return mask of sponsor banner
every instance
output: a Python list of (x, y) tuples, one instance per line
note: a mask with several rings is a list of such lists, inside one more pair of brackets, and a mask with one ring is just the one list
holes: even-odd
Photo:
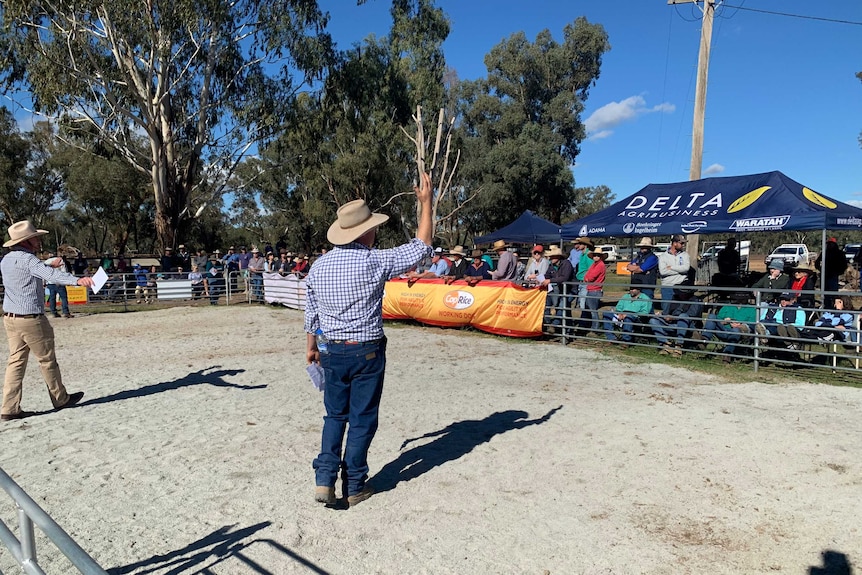
[(264, 300), (268, 303), (277, 303), (293, 309), (305, 310), (306, 288), (305, 279), (300, 279), (294, 274), (283, 276), (277, 273), (263, 273)]
[(862, 228), (862, 218), (858, 217), (837, 217), (836, 220), (837, 225), (846, 226), (854, 226)]
[(540, 289), (526, 289), (510, 282), (489, 281), (485, 280), (472, 287), (461, 281), (447, 285), (444, 281), (435, 279), (412, 281), (397, 279), (386, 283), (383, 305), (383, 319), (413, 319), (427, 324), (446, 327), (470, 325), (485, 332), (514, 337), (531, 337), (540, 336), (547, 292)]
[(756, 231), (775, 231), (784, 229), (791, 219), (791, 215), (777, 215), (773, 216), (768, 216), (745, 218), (735, 219), (728, 228), (737, 232)]

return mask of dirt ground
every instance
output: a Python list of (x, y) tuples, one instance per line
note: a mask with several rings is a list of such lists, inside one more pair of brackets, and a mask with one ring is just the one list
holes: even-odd
[[(372, 483), (381, 491), (353, 509), (329, 509), (313, 503), (313, 469), (323, 415), (322, 398), (305, 374), (302, 317), (298, 311), (244, 305), (169, 309), (55, 320), (59, 361), (69, 390), (87, 391), (80, 407), (0, 425), (2, 467), (100, 564), (112, 574), (465, 574), (585, 574), (846, 573), (851, 571), (808, 571), (862, 562), (859, 492), (862, 488), (862, 390), (797, 381), (730, 383), (723, 378), (647, 362), (633, 363), (583, 347), (513, 340), (454, 330), (388, 325), (389, 358), (379, 431), (370, 452)], [(34, 361), (25, 380), (24, 409), (49, 410), (50, 403)], [(49, 573), (73, 573), (72, 567), (40, 535), (39, 560)], [(15, 528), (14, 506), (6, 497), (0, 518)], [(0, 551), (1, 572), (17, 572), (7, 550)]]

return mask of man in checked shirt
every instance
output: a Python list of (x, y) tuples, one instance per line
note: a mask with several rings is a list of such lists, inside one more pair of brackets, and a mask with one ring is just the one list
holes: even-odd
[(20, 407), (22, 395), (22, 383), (29, 355), (32, 350), (38, 361), (55, 409), (61, 409), (73, 406), (84, 396), (83, 392), (68, 394), (63, 384), (55, 353), (53, 328), (44, 313), (45, 294), (43, 281), (64, 285), (92, 286), (94, 282), (90, 277), (78, 278), (58, 268), (63, 264), (59, 257), (44, 263), (34, 255), (42, 250), (41, 236), (50, 232), (36, 229), (30, 221), (19, 221), (8, 228), (10, 239), (2, 247), (10, 247), (11, 251), (0, 262), (0, 271), (5, 289), (3, 301), (4, 322), (10, 349), (3, 390), (2, 408), (0, 414), (1, 420), (13, 420), (31, 416), (34, 412), (22, 411)]
[[(343, 465), (348, 507), (363, 501), (373, 494), (372, 486), (366, 484), (368, 476), (367, 452), (378, 426), (378, 414), (384, 378), (386, 341), (383, 330), (382, 301), (386, 281), (406, 272), (430, 254), (433, 233), (432, 210), (432, 185), (430, 176), (421, 173), (421, 185), (413, 188), (421, 210), (416, 237), (408, 243), (391, 249), (373, 249), (377, 228), (388, 220), (388, 216), (371, 212), (363, 200), (348, 202), (338, 209), (336, 222), (330, 226), (326, 237), (335, 247), (315, 261), (306, 279), (305, 330), (307, 334), (307, 363), (320, 362), (325, 374), (324, 404), (325, 412), (320, 453), (313, 463), (316, 484), (315, 501), (329, 505), (336, 504), (335, 485), (339, 470)], [(342, 453), (345, 430), (347, 436)]]

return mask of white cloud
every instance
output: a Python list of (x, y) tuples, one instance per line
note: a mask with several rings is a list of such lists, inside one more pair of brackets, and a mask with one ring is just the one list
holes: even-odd
[(671, 113), (676, 110), (674, 105), (667, 102), (648, 108), (645, 99), (641, 96), (632, 96), (620, 102), (611, 102), (598, 109), (585, 120), (584, 124), (590, 139), (597, 139), (609, 137), (613, 133), (611, 129), (625, 122), (632, 121), (642, 115), (656, 112), (665, 113)]
[(725, 172), (725, 167), (720, 164), (715, 163), (709, 166), (703, 171), (703, 175), (713, 175)]
[(844, 202), (846, 203), (853, 206), (857, 207), (862, 208), (862, 200), (851, 200)]

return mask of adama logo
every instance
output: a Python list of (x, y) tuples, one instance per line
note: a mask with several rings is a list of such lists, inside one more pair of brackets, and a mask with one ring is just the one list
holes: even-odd
[(459, 310), (466, 309), (473, 305), (474, 301), (474, 296), (468, 292), (458, 290), (454, 291), (451, 291), (445, 294), (443, 300), (444, 305), (450, 309)]

